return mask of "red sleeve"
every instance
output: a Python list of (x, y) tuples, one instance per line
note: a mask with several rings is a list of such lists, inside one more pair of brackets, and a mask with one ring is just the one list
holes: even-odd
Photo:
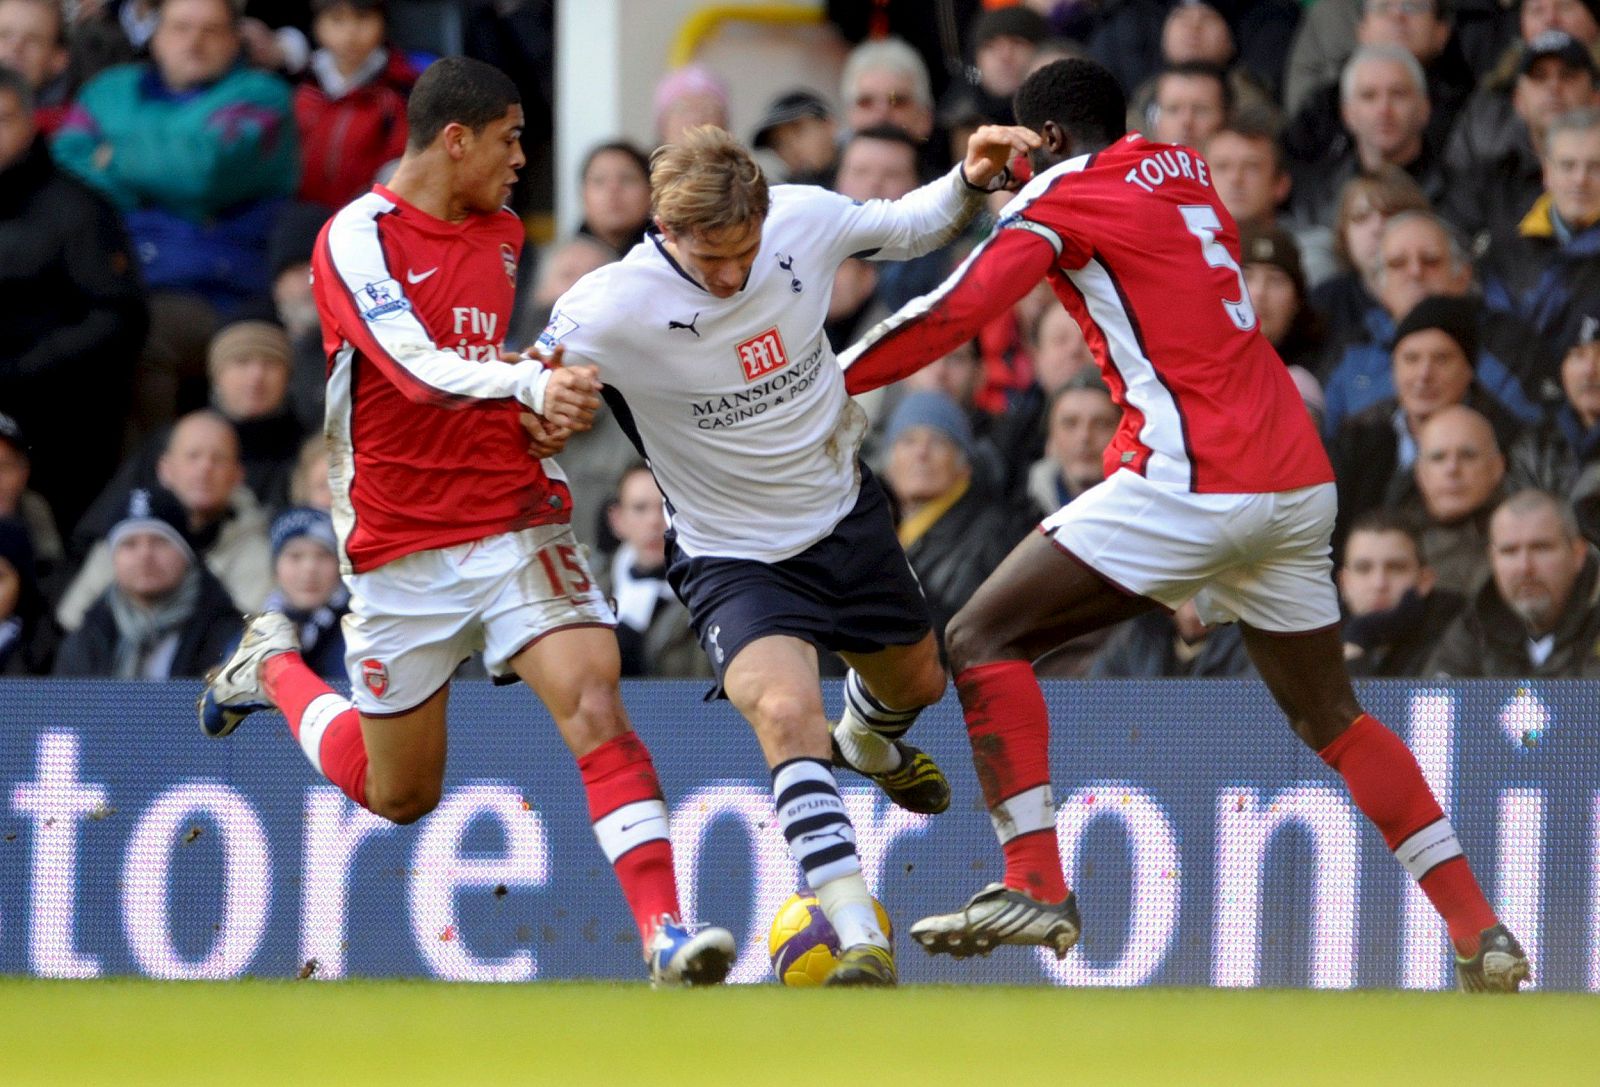
[(1056, 262), (1056, 251), (1049, 238), (1030, 230), (1001, 228), (973, 252), (939, 288), (913, 301), (872, 329), (841, 357), (847, 391), (853, 395), (896, 382), (975, 337), (984, 325), (1025, 296)]
[[(340, 339), (349, 343), (412, 402), (449, 409), (492, 408), (517, 398), (525, 383), (543, 366), (490, 364), (469, 362), (457, 353), (438, 347), (414, 310), (401, 284), (390, 275), (379, 234), (371, 220), (338, 215), (326, 226), (313, 254), (313, 286), (330, 356)], [(371, 307), (364, 313), (353, 292), (366, 289)]]

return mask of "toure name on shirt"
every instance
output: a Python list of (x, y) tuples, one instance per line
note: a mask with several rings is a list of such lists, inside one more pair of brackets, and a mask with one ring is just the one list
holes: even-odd
[(776, 372), (745, 390), (692, 402), (691, 411), (696, 427), (703, 430), (712, 430), (730, 427), (762, 415), (772, 408), (793, 400), (810, 389), (818, 377), (824, 353), (821, 343), (796, 364)]
[(1138, 186), (1148, 193), (1153, 193), (1157, 187), (1169, 180), (1186, 179), (1195, 181), (1210, 188), (1208, 167), (1204, 160), (1183, 150), (1171, 149), (1155, 152), (1142, 159), (1137, 166), (1128, 170), (1124, 177), (1124, 182)]

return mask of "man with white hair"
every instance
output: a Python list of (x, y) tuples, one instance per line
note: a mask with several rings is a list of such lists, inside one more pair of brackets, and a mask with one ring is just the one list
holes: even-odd
[[(1425, 73), (1427, 93), (1436, 110), (1427, 134), (1430, 145), (1442, 148), (1456, 117), (1478, 80), (1458, 30), (1457, 12), (1462, 6), (1442, 0), (1323, 0), (1316, 17), (1306, 19), (1291, 54), (1285, 88), (1285, 105), (1295, 120), (1291, 142), (1315, 149), (1335, 134), (1341, 70), (1354, 52), (1366, 46), (1394, 46), (1413, 56)], [(1342, 24), (1343, 39), (1336, 43), (1323, 35), (1324, 56), (1310, 69), (1303, 65), (1304, 47), (1325, 30), (1329, 15)]]
[(1297, 182), (1294, 188), (1294, 210), (1300, 221), (1332, 227), (1337, 212), (1337, 195), (1349, 178), (1393, 164), (1407, 171), (1435, 205), (1444, 195), (1443, 169), (1425, 135), (1433, 111), (1423, 67), (1409, 51), (1399, 45), (1369, 45), (1358, 48), (1344, 67), (1338, 86), (1339, 108), (1342, 129), (1331, 141), (1324, 136), (1286, 136), (1286, 144), (1297, 161)]
[(920, 143), (922, 172), (930, 177), (951, 167), (946, 141), (936, 133), (930, 76), (922, 57), (909, 45), (898, 37), (863, 42), (849, 53), (841, 74), (840, 97), (845, 109), (845, 129), (851, 133), (886, 124), (901, 128)]
[(1542, 490), (1527, 489), (1508, 497), (1490, 517), (1488, 552), (1492, 575), (1474, 594), (1468, 608), (1446, 632), (1429, 665), (1428, 674), (1444, 677), (1594, 678), (1600, 673), (1600, 553), (1579, 534), (1571, 508), (1563, 499)]

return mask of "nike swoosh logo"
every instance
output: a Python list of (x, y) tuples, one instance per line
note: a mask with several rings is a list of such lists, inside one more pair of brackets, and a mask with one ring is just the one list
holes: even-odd
[(646, 823), (652, 822), (663, 821), (661, 816), (653, 816), (623, 825), (619, 828), (619, 832), (625, 833), (633, 829)]
[(408, 269), (406, 278), (409, 284), (414, 285), (421, 283), (435, 274), (439, 269), (436, 267), (423, 273), (418, 274)]
[(802, 844), (808, 843), (825, 838), (836, 838), (841, 842), (845, 841), (842, 831), (824, 831), (804, 835), (798, 840)]

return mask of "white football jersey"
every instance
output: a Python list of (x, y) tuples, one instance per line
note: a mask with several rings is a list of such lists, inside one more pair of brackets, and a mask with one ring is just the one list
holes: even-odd
[(558, 300), (539, 343), (546, 350), (563, 344), (568, 365), (595, 364), (607, 389), (607, 403), (646, 457), (661, 487), (680, 550), (691, 556), (714, 555), (774, 562), (796, 555), (829, 534), (854, 505), (860, 488), (856, 454), (866, 430), (865, 414), (847, 396), (839, 365), (823, 332), (835, 273), (849, 256), (901, 261), (927, 253), (953, 240), (982, 205), (984, 194), (969, 188), (956, 170), (896, 200), (857, 202), (818, 187), (775, 185), (758, 254), (744, 289), (727, 299), (716, 298), (684, 273), (652, 234), (620, 261), (587, 274)]

